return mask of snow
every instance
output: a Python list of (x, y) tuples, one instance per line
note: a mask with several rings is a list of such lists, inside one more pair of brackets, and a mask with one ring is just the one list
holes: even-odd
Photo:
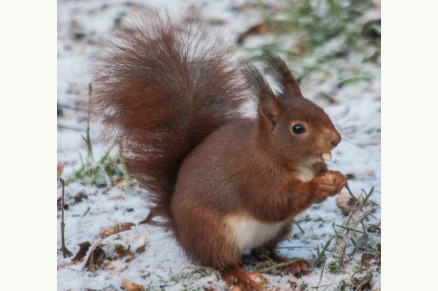
[[(197, 268), (186, 257), (171, 235), (158, 226), (137, 225), (148, 213), (147, 204), (141, 195), (128, 194), (121, 188), (115, 187), (107, 191), (103, 188), (88, 186), (73, 182), (65, 187), (66, 203), (70, 206), (65, 211), (65, 239), (67, 248), (75, 255), (79, 249), (79, 244), (87, 241), (92, 243), (96, 241), (95, 237), (100, 231), (117, 223), (131, 222), (137, 224), (134, 229), (107, 238), (102, 241), (109, 249), (119, 242), (126, 246), (134, 246), (134, 236), (144, 236), (146, 240), (145, 252), (138, 254), (127, 264), (123, 260), (113, 261), (116, 270), (98, 270), (94, 273), (84, 270), (82, 263), (58, 269), (58, 290), (120, 290), (124, 278), (148, 287), (152, 290), (163, 288), (169, 290), (195, 289), (207, 286), (222, 289), (224, 284), (217, 271), (206, 269), (207, 275), (194, 272)], [(89, 61), (97, 51), (97, 41), (111, 31), (115, 19), (121, 16), (134, 20), (138, 17), (139, 6), (148, 8), (155, 7), (168, 9), (170, 14), (179, 13), (190, 7), (197, 7), (205, 17), (222, 20), (225, 34), (235, 37), (260, 19), (261, 15), (254, 9), (245, 9), (237, 13), (234, 7), (244, 5), (247, 1), (178, 1), (174, 0), (158, 1), (130, 1), (131, 5), (124, 1), (76, 1), (60, 0), (58, 4), (58, 103), (72, 107), (86, 109), (89, 78)], [(330, 74), (312, 73), (301, 81), (303, 95), (320, 104), (331, 117), (343, 136), (343, 141), (333, 152), (333, 160), (329, 165), (331, 169), (354, 175), (355, 179), (348, 181), (353, 194), (375, 187), (375, 193), (370, 199), (380, 206), (380, 68), (377, 64), (364, 63), (359, 56), (346, 60), (338, 60), (352, 65), (352, 71), (344, 71), (345, 76), (352, 75), (354, 66), (361, 66), (369, 80), (356, 82), (337, 89), (337, 68), (330, 68)], [(344, 218), (335, 203), (335, 198), (331, 197), (322, 204), (314, 205), (297, 218), (298, 225), (304, 230), (304, 234), (295, 226), (292, 238), (280, 245), (279, 252), (288, 258), (299, 257), (311, 259), (317, 247), (323, 245), (333, 233), (332, 223), (341, 224)], [(83, 130), (58, 129), (58, 161), (64, 164), (63, 178), (67, 179), (81, 166), (80, 157), (87, 157), (87, 149), (84, 141), (86, 122), (86, 110), (74, 110), (66, 108), (63, 115), (57, 119), (59, 124)], [(265, 275), (272, 287), (288, 288), (288, 279), (299, 284), (304, 281), (310, 286), (328, 286), (319, 290), (333, 290), (333, 283), (344, 279), (348, 282), (355, 266), (350, 265), (345, 273), (336, 275), (325, 272), (320, 283), (320, 269), (316, 269), (309, 275), (297, 278), (291, 276)], [(95, 155), (99, 156), (110, 145), (96, 142), (97, 130), (93, 127), (91, 134), (95, 147)], [(317, 98), (320, 92), (334, 93), (337, 104), (328, 104)], [(271, 36), (258, 36), (248, 39), (248, 45), (253, 46), (264, 43)], [(61, 247), (60, 214), (58, 210), (58, 251)], [(66, 259), (58, 252), (58, 265), (69, 262), (70, 258)], [(337, 44), (333, 41), (320, 50), (336, 49)], [(73, 33), (86, 33), (83, 39), (75, 40)], [(306, 61), (310, 64), (318, 58), (318, 51)], [(374, 214), (376, 221), (380, 220), (380, 207)], [(58, 187), (58, 200), (61, 196), (61, 188)], [(344, 64), (330, 64), (344, 68)], [(87, 196), (80, 201), (80, 193)], [(379, 285), (380, 277), (373, 279)], [(120, 196), (124, 199), (110, 199)], [(132, 192), (142, 191), (136, 188)]]

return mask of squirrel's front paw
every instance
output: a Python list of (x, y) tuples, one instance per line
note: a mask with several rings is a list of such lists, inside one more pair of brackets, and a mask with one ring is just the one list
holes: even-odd
[(319, 174), (312, 179), (310, 187), (311, 193), (316, 197), (321, 198), (325, 198), (336, 194), (340, 192), (343, 187), (347, 184), (347, 180), (340, 172), (336, 171), (327, 171)]

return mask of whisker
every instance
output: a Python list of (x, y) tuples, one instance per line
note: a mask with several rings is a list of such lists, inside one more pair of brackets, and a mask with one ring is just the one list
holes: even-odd
[(377, 142), (363, 142), (365, 141), (350, 139), (352, 138), (342, 137), (343, 141), (346, 141), (359, 146), (366, 146), (379, 145), (379, 143)]

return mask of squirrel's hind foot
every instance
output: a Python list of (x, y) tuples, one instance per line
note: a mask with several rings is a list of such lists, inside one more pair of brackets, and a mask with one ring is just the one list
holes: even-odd
[[(267, 283), (267, 280), (259, 273), (250, 273), (245, 271), (238, 266), (234, 266), (227, 271), (223, 273), (223, 278), (225, 282), (225, 288), (234, 291), (251, 291), (255, 290), (258, 291), (262, 291)], [(259, 283), (254, 280), (261, 281)]]

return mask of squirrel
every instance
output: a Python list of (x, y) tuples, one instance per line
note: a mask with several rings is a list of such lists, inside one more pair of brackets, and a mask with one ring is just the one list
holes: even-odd
[[(92, 99), (93, 109), (100, 116), (110, 132), (123, 140), (126, 167), (130, 175), (148, 190), (148, 198), (154, 203), (146, 222), (151, 222), (158, 216), (163, 218), (187, 256), (197, 263), (220, 270), (227, 287), (236, 286), (243, 290), (262, 290), (263, 286), (255, 278), (262, 275), (245, 272), (240, 265), (242, 253), (264, 247), (272, 260), (286, 262), (275, 251), (276, 246), (290, 234), (294, 217), (312, 205), (338, 193), (348, 182), (340, 172), (328, 170), (325, 162), (331, 160), (331, 150), (341, 142), (341, 136), (322, 108), (302, 96), (298, 82), (280, 57), (266, 50), (263, 53), (269, 74), (278, 86), (278, 91), (274, 92), (260, 72), (248, 63), (232, 61), (234, 56), (219, 38), (209, 42), (207, 32), (198, 25), (189, 25), (157, 12), (149, 15), (136, 24), (127, 25), (106, 41), (101, 55), (96, 58), (92, 73), (94, 89)], [(312, 264), (302, 258), (287, 267), (293, 273), (306, 273), (312, 269)], [(256, 117), (244, 117), (241, 107), (252, 100), (258, 104)]]

